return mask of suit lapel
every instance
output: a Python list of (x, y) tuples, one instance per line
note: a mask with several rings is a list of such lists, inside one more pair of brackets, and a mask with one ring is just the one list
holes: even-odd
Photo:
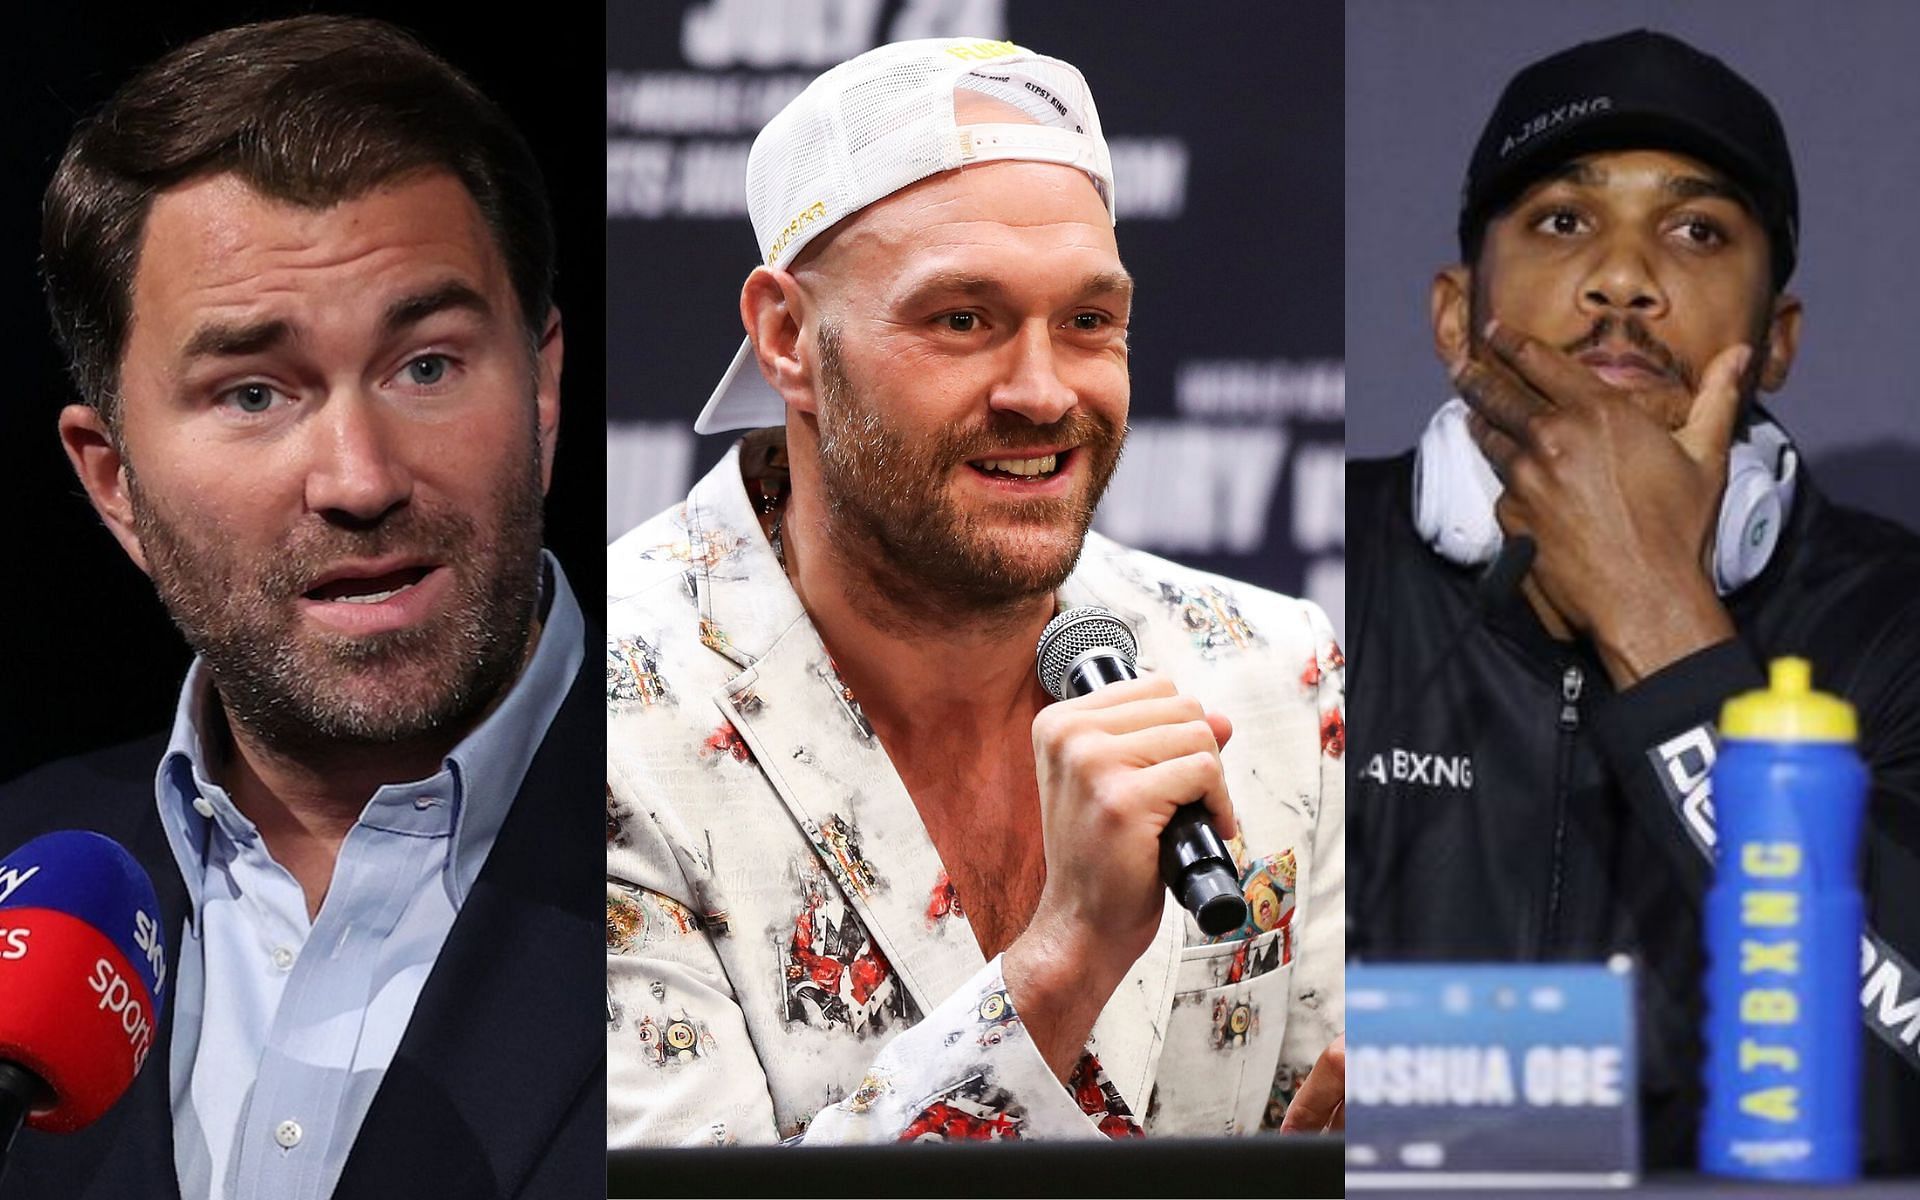
[(985, 964), (969, 928), (953, 915), (929, 915), (943, 870), (911, 799), (851, 693), (845, 688), (765, 537), (742, 486), (737, 448), (692, 491), (686, 511), (691, 576), (701, 615), (702, 641), (740, 670), (712, 697), (720, 716), (740, 734), (789, 813), (920, 1010), (926, 1012)]
[(921, 1013), (925, 1013), (985, 965), (969, 926), (937, 902), (945, 874), (915, 806), (853, 696), (842, 683), (811, 624), (797, 620), (752, 667), (735, 678), (713, 698), (740, 733), (799, 828), (913, 998)]
[[(759, 527), (740, 482), (737, 450), (697, 485), (686, 506), (691, 585), (702, 612), (702, 641), (742, 670), (712, 697), (718, 712), (740, 734), (790, 815), (923, 1012), (929, 1011), (985, 965), (977, 944), (964, 922), (941, 912), (942, 865), (906, 789), (833, 664)], [(1102, 1065), (1135, 1113), (1142, 1115), (1157, 1070), (1187, 919), (1171, 901), (1157, 936), (1109, 1001), (1093, 1031)], [(1060, 590), (1060, 607), (1102, 602), (1138, 625), (1143, 614), (1123, 608), (1118, 599), (1131, 593), (1103, 576), (1104, 557), (1096, 553)]]
[[(604, 971), (600, 877), (604, 844), (597, 794), (604, 728), (590, 653), (543, 741), (491, 851), (446, 940), (345, 1165), (335, 1197), (414, 1195), (515, 1196), (548, 1149), (582, 1119), (604, 1129), (604, 1044), (599, 1002)], [(604, 1169), (594, 1160), (587, 1176)]]

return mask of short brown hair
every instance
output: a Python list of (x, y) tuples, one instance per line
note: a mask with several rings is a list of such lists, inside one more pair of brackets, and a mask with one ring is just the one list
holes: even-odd
[(264, 196), (305, 207), (326, 208), (408, 175), (441, 168), (461, 179), (498, 243), (531, 338), (538, 338), (550, 309), (554, 258), (552, 222), (537, 162), (506, 116), (461, 74), (402, 30), (375, 19), (306, 16), (221, 30), (173, 51), (139, 73), (77, 129), (45, 194), (41, 262), (54, 329), (81, 395), (110, 421), (116, 421), (118, 372), (130, 324), (132, 287), (146, 217), (155, 194), (193, 179), (231, 172)]

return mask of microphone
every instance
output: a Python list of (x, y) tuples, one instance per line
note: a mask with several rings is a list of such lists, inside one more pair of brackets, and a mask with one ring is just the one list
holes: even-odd
[(157, 899), (149, 877), (121, 845), (97, 833), (69, 830), (36, 837), (0, 861), (0, 1164), (22, 1121), (39, 1130), (72, 1133), (100, 1117), (128, 1088), (151, 1050), (164, 1001), (167, 967)]
[[(1162, 880), (1207, 935), (1219, 937), (1244, 925), (1248, 911), (1231, 855), (1208, 818), (1204, 804), (1194, 801), (1178, 807), (1160, 837), (1159, 863)], [(1085, 695), (1100, 687), (1136, 678), (1137, 643), (1129, 627), (1112, 612), (1099, 606), (1081, 606), (1061, 612), (1045, 627), (1036, 650), (1039, 678), (1048, 693), (1059, 700)]]

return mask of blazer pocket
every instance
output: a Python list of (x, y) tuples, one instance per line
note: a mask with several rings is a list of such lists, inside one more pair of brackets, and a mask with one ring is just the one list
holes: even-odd
[(1281, 961), (1283, 929), (1273, 929), (1252, 938), (1186, 948), (1181, 957), (1157, 1082), (1148, 1107), (1148, 1126), (1155, 1135), (1209, 1136), (1236, 1135), (1259, 1130), (1276, 1077), (1287, 1018), (1291, 961)]

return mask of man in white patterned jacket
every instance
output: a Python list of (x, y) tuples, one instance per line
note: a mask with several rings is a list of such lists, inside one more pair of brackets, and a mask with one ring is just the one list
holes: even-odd
[[(1006, 43), (952, 38), (883, 46), (825, 73), (761, 132), (748, 163), (749, 206), (764, 255), (741, 294), (747, 341), (695, 427), (755, 429), (678, 505), (615, 542), (609, 561), (608, 991), (609, 1144), (1123, 1136), (1137, 1132), (1215, 1134), (1339, 1124), (1343, 1082), (1344, 845), (1342, 660), (1325, 617), (1312, 605), (1176, 566), (1087, 533), (1125, 434), (1130, 286), (1113, 238), (1111, 166), (1087, 85), (1074, 67)], [(1159, 882), (1157, 837), (1179, 804), (1202, 800), (1235, 856), (1251, 914), (1242, 929), (1209, 940)], [(1059, 609), (1101, 604), (1134, 627), (1144, 677), (1052, 705), (1035, 678), (1033, 645)]]

